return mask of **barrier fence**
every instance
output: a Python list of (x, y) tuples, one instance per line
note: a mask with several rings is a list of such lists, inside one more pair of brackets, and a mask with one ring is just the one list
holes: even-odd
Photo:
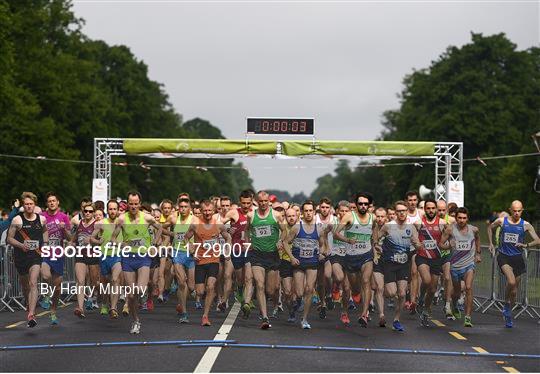
[[(482, 262), (476, 265), (473, 291), (475, 296), (475, 311), (482, 313), (495, 309), (501, 311), (504, 304), (506, 289), (506, 279), (499, 269), (496, 256), (490, 256), (487, 246), (482, 246), (483, 258)], [(514, 308), (516, 318), (526, 315), (532, 318), (540, 318), (540, 249), (524, 249), (524, 256), (527, 272), (522, 275)], [(0, 311), (8, 311), (25, 310), (24, 294), (14, 262), (13, 247), (2, 245), (0, 249)], [(71, 286), (75, 284), (74, 257), (65, 258), (63, 283)], [(67, 294), (61, 296), (61, 304), (69, 301), (73, 295)]]

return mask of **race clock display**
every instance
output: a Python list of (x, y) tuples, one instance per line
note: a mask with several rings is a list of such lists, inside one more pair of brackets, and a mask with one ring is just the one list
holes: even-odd
[(314, 135), (314, 119), (304, 118), (247, 118), (247, 134), (266, 134), (305, 135)]

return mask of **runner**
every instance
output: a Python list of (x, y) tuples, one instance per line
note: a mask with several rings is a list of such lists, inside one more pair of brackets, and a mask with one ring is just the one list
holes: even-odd
[(41, 266), (41, 276), (43, 281), (53, 287), (52, 303), (50, 305), (48, 296), (46, 297), (43, 305), (44, 309), (48, 309), (49, 303), (51, 308), (50, 318), (52, 326), (59, 323), (56, 312), (61, 291), (61, 286), (64, 269), (64, 257), (59, 253), (64, 246), (64, 241), (68, 241), (70, 237), (70, 220), (68, 215), (60, 211), (59, 206), (60, 202), (57, 195), (53, 192), (46, 193), (47, 209), (41, 213), (45, 217), (47, 229), (49, 237), (49, 247), (52, 253), (56, 254), (55, 259), (44, 257)]
[(148, 226), (152, 226), (159, 231), (157, 237), (161, 237), (161, 226), (156, 221), (152, 215), (140, 211), (141, 207), (141, 196), (139, 192), (133, 191), (127, 193), (128, 201), (128, 211), (120, 215), (118, 219), (114, 230), (111, 236), (111, 241), (115, 243), (120, 243), (118, 236), (122, 232), (122, 247), (129, 247), (130, 255), (126, 256), (121, 259), (126, 286), (130, 287), (131, 292), (127, 294), (127, 303), (129, 307), (129, 312), (133, 320), (129, 333), (136, 334), (140, 334), (141, 323), (139, 317), (139, 297), (142, 297), (148, 285), (151, 261), (151, 259), (147, 254), (148, 248), (151, 244), (152, 239), (148, 230)]
[[(256, 287), (257, 299), (262, 317), (261, 329), (267, 329), (271, 327), (267, 313), (266, 294), (274, 297), (274, 307), (277, 307), (278, 303), (276, 296), (279, 285), (279, 272), (280, 260), (277, 248), (277, 243), (280, 238), (280, 230), (283, 239), (285, 222), (281, 214), (276, 213), (269, 206), (269, 194), (265, 191), (260, 191), (257, 195), (257, 202), (258, 208), (247, 214), (248, 224), (246, 230), (248, 242), (252, 244), (249, 260), (251, 264)], [(251, 297), (246, 296), (242, 308), (245, 318), (249, 318)]]
[(396, 221), (392, 221), (383, 225), (381, 229), (375, 232), (374, 242), (378, 243), (381, 238), (383, 239), (382, 247), (376, 244), (376, 249), (382, 253), (385, 288), (386, 296), (392, 298), (397, 296), (398, 300), (395, 306), (395, 314), (393, 324), (393, 330), (398, 331), (405, 331), (404, 327), (400, 322), (400, 315), (405, 303), (407, 284), (410, 275), (411, 245), (418, 249), (421, 247), (418, 237), (418, 232), (415, 224), (407, 224), (407, 203), (403, 201), (399, 201), (394, 204), (394, 208), (397, 214)]
[[(520, 201), (514, 200), (510, 207), (510, 216), (499, 218), (488, 226), (488, 233), (489, 249), (493, 256), (496, 250), (493, 244), (493, 229), (500, 227), (500, 235), (497, 258), (497, 262), (502, 272), (505, 276), (507, 282), (505, 299), (506, 303), (503, 309), (503, 316), (505, 321), (505, 325), (508, 329), (513, 327), (512, 314), (512, 308), (515, 301), (521, 279), (521, 275), (526, 272), (526, 266), (522, 255), (523, 249), (540, 244), (540, 240), (532, 225), (521, 218), (523, 211), (523, 206)], [(525, 245), (525, 234), (528, 231), (533, 240)]]
[[(420, 278), (415, 260), (416, 254), (413, 247), (411, 248), (412, 254), (412, 258), (410, 263), (411, 267), (410, 280), (410, 286), (409, 290), (410, 302), (405, 305), (412, 315), (415, 313), (417, 304), (417, 299), (419, 295), (419, 290)], [(408, 211), (407, 214), (407, 219), (406, 223), (411, 224), (415, 224), (420, 223), (423, 215), (421, 210), (417, 207), (419, 201), (417, 191), (408, 191), (406, 194), (406, 199)]]
[(42, 262), (41, 253), (41, 248), (45, 245), (49, 245), (46, 218), (36, 213), (35, 211), (37, 200), (36, 195), (31, 192), (23, 192), (21, 199), (24, 208), (23, 212), (14, 217), (8, 230), (7, 239), (7, 243), (14, 247), (14, 258), (15, 266), (19, 275), (28, 309), (27, 318), (27, 327), (32, 328), (37, 325), (37, 321), (35, 317), (35, 311), (38, 298), (38, 291), (37, 284)]
[[(87, 310), (91, 310), (98, 307), (97, 303), (94, 298), (94, 292), (99, 284), (99, 270), (100, 258), (92, 251), (90, 241), (91, 236), (94, 230), (94, 207), (90, 201), (82, 204), (83, 219), (80, 221), (75, 233), (70, 241), (70, 245), (76, 245), (77, 251), (79, 252), (75, 258), (75, 272), (77, 289), (77, 306), (74, 311), (75, 315), (82, 319), (86, 317), (83, 306)], [(90, 288), (86, 287), (86, 277), (88, 272), (89, 278), (89, 284)], [(87, 299), (85, 303), (85, 295)]]
[[(309, 200), (302, 204), (303, 218), (299, 220), (298, 224), (292, 227), (284, 240), (280, 241), (280, 245), (287, 253), (293, 266), (293, 273), (295, 293), (298, 298), (295, 305), (297, 305), (301, 302), (300, 295), (303, 295), (304, 303), (304, 309), (301, 323), (302, 329), (311, 329), (311, 326), (307, 320), (311, 304), (311, 298), (313, 294), (318, 271), (319, 263), (327, 254), (327, 234), (332, 228), (317, 224), (315, 219), (315, 205), (313, 201)], [(285, 244), (292, 244), (292, 251)]]
[(200, 203), (202, 211), (202, 217), (193, 219), (183, 239), (183, 247), (194, 236), (194, 241), (190, 246), (190, 252), (194, 257), (196, 261), (195, 272), (195, 286), (197, 294), (201, 299), (206, 292), (204, 308), (201, 324), (203, 326), (212, 326), (209, 317), (209, 312), (213, 301), (216, 295), (215, 287), (219, 270), (220, 255), (224, 253), (225, 257), (225, 261), (230, 261), (230, 251), (226, 250), (227, 246), (221, 247), (218, 240), (220, 234), (224, 237), (229, 249), (231, 248), (231, 238), (224, 225), (217, 222), (214, 216), (215, 208), (214, 203), (208, 200), (204, 200)]
[[(325, 258), (319, 264), (317, 283), (317, 290), (320, 300), (319, 318), (326, 319), (326, 309), (333, 310), (334, 303), (333, 303), (331, 294), (332, 286), (332, 265), (329, 259)], [(329, 246), (333, 242), (332, 232), (339, 222), (336, 217), (331, 213), (332, 207), (332, 203), (330, 199), (326, 198), (322, 198), (319, 203), (319, 213), (316, 214), (315, 219), (316, 224), (322, 227), (323, 231), (327, 232), (327, 242)]]
[[(278, 242), (279, 255), (281, 260), (279, 270), (281, 281), (281, 289), (283, 293), (284, 302), (289, 312), (289, 316), (287, 322), (292, 323), (296, 322), (296, 313), (300, 305), (296, 300), (295, 292), (293, 288), (293, 267), (291, 263), (291, 259), (288, 253), (292, 253), (292, 249), (291, 244), (287, 242)], [(289, 235), (290, 232), (299, 220), (295, 210), (290, 208), (285, 211), (286, 226), (285, 229), (285, 235)]]
[[(451, 251), (440, 247), (442, 268), (443, 280), (444, 296), (445, 304), (444, 309), (445, 315), (448, 320), (455, 320), (452, 310), (451, 306), (453, 290), (451, 273), (450, 268), (451, 255)], [(443, 219), (446, 226), (455, 222), (455, 218), (449, 215), (447, 211), (447, 203), (443, 200), (438, 200), (437, 203), (437, 208), (439, 219)]]
[(420, 315), (421, 324), (428, 327), (431, 316), (431, 308), (433, 297), (436, 291), (442, 270), (442, 265), (441, 250), (438, 245), (441, 240), (441, 236), (445, 228), (444, 222), (437, 213), (437, 203), (432, 199), (427, 199), (424, 205), (424, 215), (421, 219), (421, 226), (419, 232), (419, 239), (422, 245), (417, 254), (415, 260), (422, 282), (422, 293), (424, 296), (423, 309)]
[(231, 224), (230, 230), (232, 238), (233, 254), (231, 258), (235, 273), (235, 277), (237, 285), (237, 299), (241, 304), (247, 295), (251, 299), (253, 292), (253, 276), (251, 266), (248, 257), (248, 250), (246, 244), (247, 214), (253, 211), (253, 196), (251, 190), (243, 190), (239, 196), (240, 202), (240, 208), (233, 209), (229, 210), (225, 218), (224, 222)]
[[(178, 213), (173, 212), (163, 226), (165, 232), (169, 237), (166, 242), (172, 241), (172, 261), (175, 275), (178, 286), (177, 294), (178, 302), (176, 310), (179, 315), (179, 323), (189, 323), (189, 318), (186, 305), (189, 292), (195, 288), (195, 258), (188, 253), (188, 246), (184, 244), (184, 237), (186, 233), (193, 221), (194, 216), (191, 212), (190, 202), (189, 198), (179, 198), (177, 203), (178, 209)], [(168, 229), (173, 226), (172, 232)]]
[[(379, 327), (386, 327), (386, 322), (384, 314), (384, 279), (383, 260), (379, 252), (374, 252), (374, 260), (372, 280), (372, 289), (374, 290), (376, 303), (379, 314)], [(380, 207), (375, 210), (375, 219), (377, 227), (377, 230), (380, 230), (384, 224), (388, 222), (387, 216), (387, 212), (384, 208)]]
[[(218, 275), (217, 287), (218, 301), (217, 310), (223, 312), (227, 309), (229, 297), (232, 290), (232, 279), (234, 268), (232, 261), (225, 261), (225, 257), (222, 255), (220, 259), (220, 271)], [(216, 221), (221, 224), (225, 224), (226, 229), (230, 229), (230, 224), (225, 222), (227, 214), (230, 210), (231, 204), (231, 199), (227, 196), (221, 196), (219, 201), (220, 203), (220, 209), (215, 215)], [(225, 240), (221, 235), (219, 241), (220, 247), (224, 249)]]
[[(471, 318), (473, 303), (473, 288), (475, 263), (481, 262), (481, 252), (479, 232), (477, 227), (468, 224), (468, 211), (464, 206), (457, 209), (456, 219), (456, 223), (447, 226), (439, 242), (440, 247), (448, 248), (447, 240), (452, 248), (451, 267), (451, 271), (454, 291), (453, 296), (454, 309), (461, 292), (461, 281), (465, 281), (465, 310), (464, 327), (473, 327)], [(456, 311), (458, 315), (456, 318), (461, 318), (460, 313)]]
[[(352, 211), (344, 216), (338, 226), (334, 235), (340, 240), (348, 243), (347, 250), (345, 257), (345, 268), (351, 287), (353, 293), (361, 292), (362, 306), (358, 320), (362, 327), (367, 327), (368, 323), (368, 312), (371, 296), (371, 278), (373, 271), (373, 258), (372, 241), (373, 229), (377, 226), (372, 214), (368, 212), (369, 205), (372, 201), (372, 197), (369, 193), (360, 192), (355, 197), (357, 212)], [(340, 233), (344, 228), (345, 236)]]
[[(102, 257), (100, 265), (101, 279), (101, 283), (105, 285), (110, 284), (110, 294), (102, 294), (103, 299), (100, 314), (104, 315), (108, 313), (111, 319), (117, 319), (119, 316), (117, 307), (119, 296), (119, 287), (121, 284), (120, 280), (122, 271), (121, 258), (111, 243), (111, 239), (119, 213), (119, 203), (115, 200), (109, 200), (107, 203), (107, 217), (100, 220), (95, 223), (94, 228), (90, 241), (91, 245), (101, 245)], [(109, 302), (109, 308), (106, 307)]]
[[(158, 281), (157, 299), (158, 303), (164, 302), (164, 291), (167, 290), (171, 287), (172, 279), (172, 273), (171, 269), (173, 265), (169, 256), (161, 256), (159, 260)], [(159, 223), (163, 225), (167, 222), (171, 214), (175, 213), (172, 200), (164, 199), (160, 205), (162, 213), (159, 219)], [(177, 205), (180, 199), (187, 199), (189, 205), (189, 195), (185, 194), (179, 194), (177, 201)], [(171, 238), (164, 230), (163, 232), (162, 241), (169, 240), (168, 244)], [(191, 290), (194, 290), (194, 267), (192, 277)]]
[[(339, 298), (339, 290), (341, 289), (342, 292), (341, 297), (341, 303), (342, 307), (340, 319), (342, 323), (346, 325), (350, 324), (350, 321), (348, 313), (348, 303), (351, 296), (350, 286), (348, 280), (345, 276), (344, 270), (345, 262), (345, 258), (347, 251), (348, 244), (338, 239), (334, 234), (332, 238), (333, 243), (330, 249), (330, 254), (329, 258), (332, 266), (332, 271), (334, 286), (337, 290)], [(343, 200), (338, 203), (337, 212), (338, 220), (341, 221), (345, 215), (350, 214), (349, 201)], [(334, 225), (332, 229), (334, 233), (338, 229), (338, 225)]]

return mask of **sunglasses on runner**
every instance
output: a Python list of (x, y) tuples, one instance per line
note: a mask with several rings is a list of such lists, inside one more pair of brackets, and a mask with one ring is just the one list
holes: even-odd
[(84, 213), (93, 213), (94, 211), (95, 210), (90, 210), (86, 209), (85, 208)]

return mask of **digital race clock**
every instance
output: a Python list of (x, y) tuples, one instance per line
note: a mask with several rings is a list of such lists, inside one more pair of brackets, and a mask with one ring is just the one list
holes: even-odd
[(271, 134), (302, 135), (314, 135), (314, 119), (304, 118), (247, 118), (247, 134)]

